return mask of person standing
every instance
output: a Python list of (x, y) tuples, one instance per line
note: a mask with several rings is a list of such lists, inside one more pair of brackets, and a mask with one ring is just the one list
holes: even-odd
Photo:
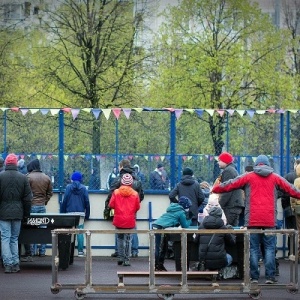
[[(240, 189), (222, 194), (220, 196), (219, 202), (225, 214), (227, 220), (227, 224), (234, 226), (238, 226), (239, 222), (240, 214), (242, 213), (244, 205), (242, 190)], [(220, 176), (220, 182), (222, 183), (231, 179), (235, 178), (239, 175), (233, 163), (233, 157), (229, 152), (224, 152), (219, 155), (218, 160), (219, 167), (223, 170)]]
[[(295, 198), (300, 199), (300, 190), (298, 190), (284, 178), (274, 172), (273, 168), (270, 167), (270, 163), (268, 157), (264, 155), (259, 155), (256, 160), (253, 172), (246, 173), (240, 176), (222, 183), (217, 183), (212, 189), (212, 193), (224, 193), (243, 188), (245, 195), (245, 228), (252, 229), (272, 230), (276, 229), (276, 208), (279, 189)], [(276, 235), (272, 234), (256, 233), (250, 234), (250, 275), (253, 283), (258, 283), (259, 275), (260, 244), (264, 245), (264, 251), (265, 255), (264, 259), (266, 284), (272, 284), (277, 282), (275, 276), (276, 270), (275, 263)]]
[(169, 194), (169, 198), (171, 202), (177, 203), (178, 201), (175, 197), (181, 198), (179, 197), (184, 196), (190, 199), (192, 204), (189, 210), (193, 213), (191, 226), (198, 226), (197, 218), (198, 220), (198, 210), (199, 206), (204, 202), (205, 197), (199, 184), (194, 177), (193, 169), (187, 167), (183, 169), (182, 175), (183, 175), (180, 181)]
[[(138, 193), (132, 188), (133, 182), (133, 178), (130, 174), (126, 173), (121, 178), (121, 186), (113, 191), (112, 196), (109, 203), (110, 208), (114, 209), (114, 214), (113, 225), (118, 229), (132, 229), (136, 228), (136, 214), (140, 207), (140, 199)], [(130, 262), (131, 244), (132, 234), (128, 233), (118, 233), (117, 236), (118, 260), (118, 265), (130, 266)]]
[(166, 189), (165, 182), (166, 178), (163, 175), (164, 172), (163, 171), (164, 168), (162, 164), (160, 163), (159, 163), (156, 168), (155, 170), (150, 173), (150, 180), (149, 178), (150, 184), (150, 189), (157, 190), (164, 190)]
[(15, 273), (20, 271), (19, 262), (19, 251), (18, 242), (21, 226), (21, 222), (25, 217), (29, 217), (30, 213), (32, 194), (28, 180), (25, 175), (18, 172), (17, 163), (17, 156), (12, 153), (5, 158), (5, 171), (0, 173), (0, 221), (1, 243), (2, 257), (5, 273)]
[[(79, 229), (84, 229), (84, 221), (89, 219), (90, 213), (90, 204), (88, 192), (86, 188), (82, 183), (82, 174), (76, 170), (71, 177), (72, 182), (67, 185), (64, 196), (61, 206), (61, 213), (76, 213), (80, 214), (80, 221), (77, 227)], [(84, 257), (85, 253), (84, 252), (84, 234), (77, 234), (77, 241), (78, 257)]]
[(24, 159), (20, 159), (17, 164), (18, 167), (18, 171), (23, 174), (26, 175), (28, 171), (27, 170), (25, 163), (25, 160)]
[[(53, 194), (53, 190), (51, 180), (49, 176), (42, 172), (39, 159), (35, 159), (28, 163), (27, 168), (27, 172), (28, 170), (27, 176), (33, 195), (31, 206), (31, 213), (46, 213), (46, 206)], [(46, 252), (46, 244), (41, 244), (39, 250), (39, 256), (44, 257)], [(35, 246), (33, 244), (31, 248), (31, 253), (36, 254)]]
[[(144, 193), (142, 184), (135, 173), (135, 172), (134, 168), (132, 168), (129, 160), (128, 159), (124, 159), (119, 162), (119, 175), (112, 186), (111, 187), (108, 195), (105, 202), (104, 216), (105, 217), (103, 218), (108, 220), (113, 219), (109, 205), (109, 202), (111, 198), (113, 191), (121, 186), (121, 180), (124, 174), (130, 174), (133, 178), (133, 183), (132, 188), (136, 191), (137, 191), (139, 196), (140, 202), (144, 199)], [(131, 253), (133, 258), (139, 257), (138, 256), (138, 252), (139, 242), (137, 233), (133, 233), (135, 234), (132, 234), (132, 238)], [(115, 252), (110, 255), (113, 257), (118, 257), (117, 240), (117, 235), (116, 237), (115, 248)]]
[(111, 189), (118, 177), (118, 174), (117, 169), (118, 168), (114, 167), (111, 173), (110, 172), (107, 178), (107, 181), (106, 186), (108, 190)]

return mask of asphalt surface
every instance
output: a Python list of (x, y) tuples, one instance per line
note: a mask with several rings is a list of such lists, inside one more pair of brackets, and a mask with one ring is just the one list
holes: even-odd
[[(51, 259), (50, 255), (45, 257), (34, 257), (34, 262), (25, 262), (21, 263), (21, 272), (12, 274), (5, 274), (3, 269), (0, 268), (0, 287), (1, 285), (0, 299), (10, 300), (15, 299), (29, 300), (36, 299), (54, 300), (69, 299), (76, 299), (74, 295), (75, 288), (79, 286), (85, 286), (85, 268), (84, 266), (85, 258), (74, 257), (74, 262), (68, 269), (58, 272), (58, 277), (56, 283), (62, 284), (62, 288), (56, 295), (51, 292), (52, 280)], [(93, 285), (117, 285), (118, 280), (117, 275), (117, 270), (135, 271), (148, 270), (148, 257), (139, 257), (131, 260), (131, 267), (117, 266), (117, 260), (110, 257), (93, 257), (92, 266), (92, 281)], [(261, 288), (261, 299), (283, 300), (292, 299), (299, 299), (299, 292), (292, 294), (286, 290), (285, 285), (289, 284), (290, 272), (289, 262), (284, 260), (280, 260), (280, 275), (277, 277), (278, 281), (278, 285), (267, 286), (262, 284)], [(242, 299), (250, 299), (248, 294), (243, 292), (233, 292), (229, 291), (229, 293), (195, 294), (175, 294), (173, 299), (233, 299), (237, 300)], [(93, 292), (86, 294), (84, 299), (105, 299), (110, 300), (133, 299), (159, 299), (160, 295), (147, 293), (143, 294), (116, 293), (114, 294), (102, 294)], [(147, 284), (148, 278), (125, 278), (125, 283)], [(175, 270), (175, 265), (173, 260), (166, 260), (165, 266), (170, 271)], [(220, 285), (224, 282), (229, 284), (234, 283), (238, 284), (243, 281), (237, 279), (231, 280), (220, 280)], [(265, 282), (264, 271), (262, 266), (260, 284)], [(158, 278), (156, 282), (162, 284), (167, 284), (163, 278)], [(64, 285), (72, 285), (72, 288), (64, 288)], [(204, 279), (191, 279), (195, 282)], [(178, 279), (172, 278), (173, 282)]]

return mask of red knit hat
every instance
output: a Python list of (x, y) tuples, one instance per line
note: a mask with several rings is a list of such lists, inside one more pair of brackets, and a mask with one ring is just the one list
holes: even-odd
[(233, 160), (233, 156), (230, 153), (226, 152), (222, 152), (219, 156), (218, 158), (220, 162), (221, 161), (227, 164), (228, 164), (232, 163), (234, 159)]
[(13, 153), (11, 154), (10, 154), (6, 157), (5, 161), (5, 165), (16, 165), (17, 167), (17, 163), (18, 159), (17, 156)]

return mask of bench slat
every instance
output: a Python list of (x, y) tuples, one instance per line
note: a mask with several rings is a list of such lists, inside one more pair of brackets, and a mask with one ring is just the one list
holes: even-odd
[[(129, 276), (149, 276), (151, 272), (147, 271), (117, 271), (117, 275)], [(219, 272), (217, 271), (189, 271), (185, 274), (190, 275), (218, 275)], [(183, 272), (179, 271), (155, 271), (154, 274), (157, 275), (162, 275), (177, 276), (181, 276)]]

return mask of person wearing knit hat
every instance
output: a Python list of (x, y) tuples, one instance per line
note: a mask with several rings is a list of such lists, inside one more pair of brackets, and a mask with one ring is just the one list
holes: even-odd
[(219, 155), (218, 160), (226, 164), (229, 164), (233, 163), (233, 159), (234, 160), (232, 155), (229, 153), (227, 152), (223, 152)]
[[(136, 226), (136, 214), (140, 207), (140, 200), (138, 192), (132, 188), (133, 178), (131, 174), (126, 173), (121, 176), (121, 186), (113, 191), (112, 195), (109, 202), (109, 207), (114, 210), (113, 225), (118, 229), (134, 229)], [(131, 251), (132, 233), (117, 233), (117, 250), (118, 260), (117, 265), (130, 266), (130, 257)]]
[[(90, 215), (90, 202), (88, 192), (86, 186), (82, 184), (82, 173), (76, 170), (71, 177), (72, 182), (66, 186), (66, 188), (61, 206), (61, 213), (76, 213), (80, 214), (80, 221), (77, 227), (79, 229), (84, 229), (84, 221), (89, 219)], [(77, 234), (77, 241), (78, 257), (85, 257), (84, 248), (84, 234)]]
[(1, 256), (5, 274), (6, 273), (16, 273), (20, 271), (19, 248), (18, 242), (20, 233), (21, 223), (24, 218), (28, 218), (30, 216), (30, 212), (32, 197), (32, 192), (28, 180), (25, 175), (18, 172), (17, 165), (17, 156), (14, 154), (10, 154), (6, 157), (5, 164), (5, 171), (1, 172), (0, 177), (1, 194), (0, 195), (0, 216), (1, 248)]
[(187, 167), (183, 169), (182, 174), (184, 175), (188, 175), (193, 176), (194, 174), (194, 173), (192, 169), (188, 167)]
[(13, 165), (17, 166), (18, 159), (16, 155), (13, 153), (12, 153), (8, 155), (5, 160), (5, 165)]
[(77, 181), (82, 182), (82, 176), (81, 172), (76, 171), (72, 174), (71, 179), (73, 181)]
[(128, 173), (127, 173), (123, 175), (121, 179), (121, 184), (124, 185), (128, 186), (132, 186), (133, 182), (133, 177)]
[(261, 165), (265, 165), (270, 166), (270, 163), (268, 157), (265, 155), (260, 155), (256, 158), (255, 165), (256, 166)]
[[(239, 189), (229, 193), (221, 193), (219, 200), (220, 205), (223, 210), (227, 220), (227, 224), (234, 226), (234, 227), (239, 225), (240, 214), (242, 213), (244, 205), (243, 198), (243, 194), (241, 189)], [(233, 163), (233, 156), (227, 152), (223, 152), (219, 155), (218, 162), (219, 167), (222, 171), (219, 177), (214, 184), (215, 185), (235, 178), (239, 175)]]
[[(245, 192), (245, 222), (244, 226), (250, 229), (267, 229), (271, 232), (276, 229), (277, 207), (278, 195), (277, 190), (289, 196), (295, 198), (300, 199), (300, 190), (276, 173), (273, 168), (268, 165), (269, 161), (265, 155), (259, 155), (254, 167), (253, 172), (246, 173), (234, 179), (214, 186), (212, 190), (213, 193), (229, 193), (238, 189), (243, 189)], [(264, 245), (264, 259), (266, 284), (273, 284), (277, 282), (276, 277), (276, 265), (275, 261), (276, 255), (276, 235), (266, 235), (263, 233), (255, 233), (250, 235), (250, 274), (252, 281), (257, 283), (260, 275), (259, 270), (259, 262), (261, 245)]]
[[(200, 263), (198, 269), (201, 270), (219, 270), (227, 266), (230, 266), (233, 260), (232, 256), (226, 252), (226, 248), (230, 248), (236, 245), (236, 238), (234, 234), (228, 233), (216, 233), (214, 234), (197, 234), (195, 241), (198, 243), (199, 253), (199, 259)], [(202, 222), (199, 226), (199, 230), (205, 229), (210, 230), (227, 229), (222, 219), (222, 210), (219, 206), (214, 206), (209, 209), (207, 216), (205, 216)]]

